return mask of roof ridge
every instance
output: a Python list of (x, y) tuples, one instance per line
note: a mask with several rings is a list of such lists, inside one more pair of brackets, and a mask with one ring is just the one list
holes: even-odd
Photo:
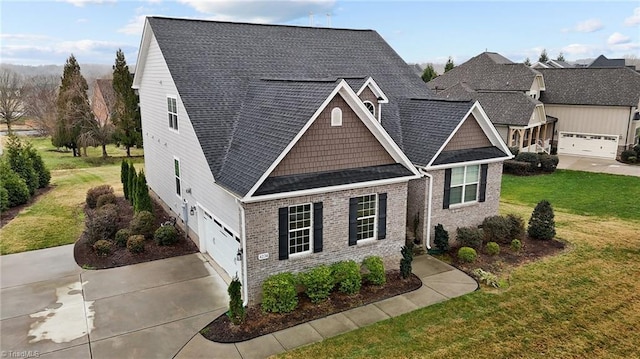
[(335, 82), (341, 79), (342, 78), (336, 77), (326, 77), (324, 78), (262, 78), (258, 79), (261, 81), (270, 82)]
[(440, 102), (459, 103), (466, 103), (473, 102), (473, 100), (463, 100), (455, 99), (435, 98), (408, 98), (408, 100), (415, 101), (435, 101)]
[(307, 29), (316, 29), (333, 30), (346, 31), (369, 32), (377, 32), (372, 29), (361, 29), (343, 28), (327, 27), (307, 26), (301, 25), (279, 24), (271, 24), (257, 23), (237, 21), (225, 21), (204, 19), (190, 18), (175, 17), (163, 16), (148, 16), (148, 18), (153, 18), (166, 20), (189, 21), (195, 22), (218, 23), (225, 24), (248, 25), (258, 26), (277, 27), (302, 28)]

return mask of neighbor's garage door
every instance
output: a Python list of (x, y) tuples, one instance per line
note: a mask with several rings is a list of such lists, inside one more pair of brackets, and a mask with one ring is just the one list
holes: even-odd
[(558, 147), (558, 153), (561, 154), (577, 155), (593, 157), (600, 157), (614, 159), (616, 158), (618, 143), (618, 137), (610, 135), (601, 135), (577, 133), (560, 132)]
[(240, 247), (240, 240), (234, 235), (218, 221), (205, 211), (202, 211), (202, 218), (204, 222), (202, 226), (205, 250), (232, 278), (237, 275), (241, 279), (241, 261), (237, 261), (237, 254)]

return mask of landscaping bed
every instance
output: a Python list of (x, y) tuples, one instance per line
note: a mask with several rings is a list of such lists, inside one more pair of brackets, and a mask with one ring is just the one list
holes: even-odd
[(391, 270), (386, 272), (386, 282), (382, 287), (369, 284), (363, 284), (359, 293), (352, 295), (347, 295), (334, 290), (327, 300), (319, 303), (312, 303), (306, 295), (299, 295), (298, 305), (294, 311), (287, 313), (264, 313), (260, 305), (248, 307), (245, 321), (239, 325), (233, 325), (225, 312), (200, 331), (203, 336), (211, 341), (225, 343), (234, 343), (249, 340), (259, 336), (271, 333), (350, 309), (382, 300), (415, 290), (421, 287), (422, 283), (418, 277), (412, 274), (408, 279), (402, 279), (399, 270)]

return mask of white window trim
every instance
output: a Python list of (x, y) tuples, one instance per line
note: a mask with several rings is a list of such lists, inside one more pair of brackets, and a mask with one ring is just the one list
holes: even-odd
[[(178, 198), (182, 199), (182, 192), (183, 186), (182, 177), (183, 171), (182, 173), (181, 163), (180, 159), (174, 155), (173, 159), (174, 159), (173, 163), (174, 181), (174, 192)], [(175, 180), (178, 179), (180, 183), (180, 194), (177, 193), (177, 189), (175, 186)], [(179, 176), (178, 174), (176, 177), (175, 170), (175, 166), (177, 160)]]
[(167, 108), (167, 116), (171, 115), (171, 114), (175, 115), (175, 128), (170, 125), (167, 127), (172, 131), (179, 133), (179, 129), (180, 127), (178, 124), (179, 119), (178, 112), (178, 105), (177, 96), (170, 95), (166, 95), (168, 101), (170, 99), (175, 100), (176, 105), (175, 108), (175, 113), (170, 111), (169, 110), (169, 105)]
[(374, 220), (373, 236), (371, 237), (360, 239), (356, 239), (358, 243), (363, 244), (361, 243), (366, 243), (377, 239), (378, 224), (379, 202), (379, 198), (377, 193), (371, 193), (356, 197), (360, 200), (360, 199), (364, 197), (369, 196), (374, 196), (375, 208), (374, 214), (366, 216), (360, 217), (359, 218), (356, 213), (356, 238), (359, 233), (357, 230), (360, 220), (364, 219), (373, 218)]
[[(376, 107), (373, 103), (373, 102), (366, 100), (367, 101), (363, 101), (363, 103), (367, 109), (368, 110), (371, 112), (374, 117), (376, 117)], [(373, 112), (370, 111), (368, 106), (366, 105), (369, 104), (370, 104), (372, 109), (373, 109)]]
[(331, 126), (334, 127), (342, 126), (342, 111), (340, 107), (334, 107), (331, 111)]
[[(313, 245), (314, 225), (313, 220), (314, 212), (313, 203), (307, 202), (309, 203), (305, 203), (288, 206), (287, 217), (287, 247), (290, 259), (303, 256), (307, 256), (312, 253), (313, 249)], [(296, 229), (292, 231), (290, 228), (290, 211), (292, 207), (306, 206), (304, 205), (309, 205), (310, 221), (309, 228), (309, 249), (306, 251), (294, 253), (291, 253), (290, 236), (291, 232), (304, 230), (308, 227), (300, 228)]]
[[(458, 185), (450, 185), (449, 190), (451, 191), (453, 188), (462, 187), (461, 198), (461, 202), (457, 203), (451, 203), (451, 197), (449, 198), (449, 202), (450, 207), (448, 208), (453, 208), (465, 206), (476, 203), (478, 203), (478, 198), (480, 187), (481, 167), (478, 163), (478, 165), (469, 165), (457, 167), (458, 168), (462, 167), (464, 170), (463, 180), (462, 184)], [(478, 177), (476, 182), (467, 182), (467, 168), (473, 166), (478, 166)], [(465, 202), (465, 198), (466, 186), (476, 184), (476, 188), (475, 199), (470, 201)]]

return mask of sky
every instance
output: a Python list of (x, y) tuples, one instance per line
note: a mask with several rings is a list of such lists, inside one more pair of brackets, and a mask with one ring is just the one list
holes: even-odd
[(0, 4), (0, 62), (24, 65), (62, 65), (72, 52), (80, 63), (114, 64), (117, 49), (122, 48), (129, 65), (136, 62), (145, 16), (161, 16), (230, 21), (376, 30), (407, 63), (444, 63), (450, 55), (455, 63), (459, 64), (484, 51), (497, 52), (518, 63), (528, 57), (534, 63), (544, 48), (552, 59), (562, 52), (568, 61), (596, 57), (601, 54), (613, 59), (629, 55), (640, 57), (640, 1), (534, 1), (417, 1), (265, 0), (78, 0), (32, 1), (3, 0)]

